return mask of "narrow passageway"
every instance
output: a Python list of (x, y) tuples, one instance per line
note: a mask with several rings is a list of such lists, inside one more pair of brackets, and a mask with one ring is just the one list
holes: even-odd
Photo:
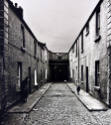
[(27, 115), (22, 124), (29, 125), (101, 125), (98, 122), (91, 114), (80, 102), (69, 89), (67, 85), (68, 84), (62, 83), (53, 83), (50, 88), (42, 98), (37, 104), (31, 112)]

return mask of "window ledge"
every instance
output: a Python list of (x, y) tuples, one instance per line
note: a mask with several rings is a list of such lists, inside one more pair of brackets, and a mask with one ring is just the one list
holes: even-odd
[(94, 86), (94, 90), (99, 91), (100, 91), (100, 86)]
[(97, 42), (101, 39), (101, 35), (97, 35), (99, 36), (96, 36), (95, 41), (96, 42)]
[(26, 48), (25, 47), (21, 47), (22, 52), (26, 52)]

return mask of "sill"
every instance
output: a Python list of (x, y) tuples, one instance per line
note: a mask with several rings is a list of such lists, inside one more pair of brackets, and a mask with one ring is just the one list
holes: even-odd
[(100, 91), (100, 86), (94, 86), (94, 90), (96, 91)]
[(100, 41), (101, 37), (101, 35), (97, 35), (99, 36), (96, 36), (95, 42), (96, 42)]
[(24, 52), (26, 52), (26, 48), (25, 47), (21, 47), (21, 51)]

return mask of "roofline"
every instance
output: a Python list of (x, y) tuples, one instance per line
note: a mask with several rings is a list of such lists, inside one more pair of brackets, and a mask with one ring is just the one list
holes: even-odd
[(102, 3), (104, 0), (100, 0), (97, 4), (96, 6), (87, 20), (85, 24), (79, 33), (79, 34), (76, 38), (74, 42), (70, 48), (68, 52), (69, 53), (70, 52), (72, 48), (75, 44), (78, 39), (83, 31), (90, 20), (91, 20), (97, 9)]
[[(32, 31), (29, 27), (27, 23), (26, 23), (24, 19), (19, 16), (18, 15), (14, 9), (15, 6), (10, 4), (11, 1), (10, 0), (6, 0), (9, 4), (9, 5), (12, 10), (20, 20), (24, 25), (29, 32), (34, 38), (37, 42), (38, 40)], [(13, 3), (13, 2), (12, 1), (12, 3)]]

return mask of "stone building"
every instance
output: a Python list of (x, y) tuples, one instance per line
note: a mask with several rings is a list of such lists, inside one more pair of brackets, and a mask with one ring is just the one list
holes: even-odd
[(21, 93), (25, 82), (29, 77), (27, 84), (29, 94), (36, 90), (41, 84), (42, 83), (48, 80), (48, 52), (47, 48), (45, 44), (39, 42), (27, 24), (24, 20), (23, 15), (23, 9), (16, 4), (14, 6), (13, 3), (9, 0), (0, 0), (0, 109), (5, 109), (3, 108), (8, 107), (20, 99)]
[(68, 53), (56, 53), (49, 51), (49, 66), (50, 72), (49, 70), (50, 74), (50, 80), (56, 82), (60, 82), (66, 80), (68, 81), (69, 77), (68, 78), (69, 74), (69, 64), (68, 57)]
[(111, 37), (111, 1), (109, 0), (100, 0), (99, 2), (90, 16), (77, 37), (69, 51), (70, 73), (70, 79), (76, 84), (81, 84), (81, 87), (87, 92), (104, 102), (110, 106), (111, 106), (111, 59), (111, 43), (110, 45)]
[(38, 72), (38, 82), (42, 84), (41, 85), (44, 83), (49, 81), (49, 51), (46, 46), (46, 44), (39, 42), (38, 43), (37, 53), (38, 65), (37, 63), (38, 67), (38, 70), (37, 68)]

